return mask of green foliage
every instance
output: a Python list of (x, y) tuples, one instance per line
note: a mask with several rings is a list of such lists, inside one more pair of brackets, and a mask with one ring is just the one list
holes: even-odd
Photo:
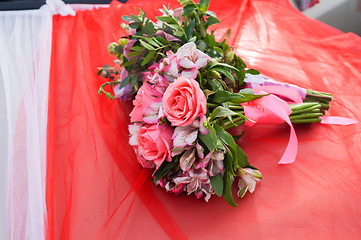
[(210, 176), (210, 181), (212, 186), (214, 190), (217, 195), (217, 196), (221, 197), (223, 195), (224, 183), (223, 177), (222, 174), (218, 174), (218, 175), (211, 177)]
[(176, 158), (175, 156), (171, 162), (164, 161), (162, 164), (154, 174), (154, 177), (153, 180), (155, 184), (158, 181), (167, 174), (174, 168), (178, 166), (179, 166), (179, 158), (177, 155)]

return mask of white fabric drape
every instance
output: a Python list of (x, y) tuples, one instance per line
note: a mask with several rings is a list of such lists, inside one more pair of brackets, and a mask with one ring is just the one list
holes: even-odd
[(37, 10), (16, 11), (0, 12), (0, 121), (1, 125), (0, 132), (0, 239), (29, 239), (40, 240), (45, 238), (46, 225), (45, 184), (47, 115), (48, 89), (51, 51), (52, 19), (53, 13), (59, 12), (63, 15), (74, 13), (69, 6), (65, 6), (61, 1), (47, 0), (48, 4)]

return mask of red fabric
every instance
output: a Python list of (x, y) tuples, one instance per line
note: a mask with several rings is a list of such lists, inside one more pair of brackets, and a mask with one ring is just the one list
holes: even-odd
[[(48, 239), (311, 239), (357, 239), (361, 234), (361, 193), (360, 124), (349, 126), (315, 125), (295, 127), (300, 144), (296, 163), (284, 166), (276, 165), (287, 144), (289, 131), (288, 126), (255, 126), (247, 130), (245, 135), (239, 142), (247, 154), (252, 165), (257, 166), (263, 174), (263, 179), (253, 194), (249, 194), (243, 199), (236, 199), (238, 208), (231, 207), (221, 198), (213, 196), (208, 204), (191, 196), (183, 195), (176, 197), (153, 184), (148, 172), (141, 169), (128, 142), (128, 114), (132, 104), (109, 100), (96, 94), (103, 80), (96, 76), (97, 67), (112, 61), (107, 52), (107, 45), (124, 34), (120, 29), (121, 15), (136, 13), (135, 4), (147, 12), (148, 17), (158, 15), (158, 10), (166, 1), (139, 1), (130, 1), (124, 5), (116, 2), (108, 9), (78, 12), (75, 17), (54, 17), (53, 47), (49, 96), (47, 189), (48, 220), (49, 226)], [(228, 28), (232, 29), (229, 43), (234, 45), (238, 53), (248, 65), (277, 80), (332, 93), (335, 98), (328, 114), (360, 119), (361, 113), (358, 104), (361, 100), (361, 39), (352, 33), (346, 34), (301, 14), (286, 1), (271, 0), (225, 0), (211, 2), (211, 10), (215, 11), (223, 24), (217, 28), (219, 38), (224, 36)], [(170, 6), (178, 6), (173, 0)]]

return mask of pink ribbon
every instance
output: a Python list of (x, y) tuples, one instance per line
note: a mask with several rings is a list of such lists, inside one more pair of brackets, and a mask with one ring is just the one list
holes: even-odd
[(259, 86), (254, 88), (254, 91), (257, 92), (263, 91), (271, 94), (275, 95), (283, 100), (284, 100), (289, 103), (303, 103), (303, 100), (299, 92), (293, 89), (293, 88), (281, 86)]
[(247, 103), (241, 104), (244, 108), (245, 116), (250, 119), (256, 122), (254, 123), (246, 120), (245, 125), (250, 127), (256, 123), (281, 123), (286, 122), (290, 127), (290, 136), (288, 144), (286, 149), (278, 164), (287, 164), (291, 163), (295, 161), (298, 149), (298, 142), (296, 134), (292, 124), (289, 118), (289, 116), (292, 112), (288, 104), (283, 100), (273, 95), (270, 95), (257, 99)]
[(327, 124), (344, 125), (349, 125), (353, 124), (358, 123), (358, 121), (353, 119), (343, 117), (329, 116), (321, 116), (320, 118), (322, 119), (321, 123), (323, 124)]

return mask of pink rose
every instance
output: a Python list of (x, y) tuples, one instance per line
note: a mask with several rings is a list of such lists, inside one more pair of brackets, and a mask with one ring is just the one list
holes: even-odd
[(175, 82), (171, 83), (164, 93), (163, 100), (163, 110), (166, 117), (171, 122), (172, 126), (186, 126), (192, 124), (195, 119), (205, 114), (207, 109), (206, 106), (206, 98), (202, 90), (201, 90), (198, 82), (192, 79), (187, 79), (183, 77), (179, 77)]
[(154, 167), (153, 162), (156, 166), (156, 168), (159, 168), (163, 162), (165, 160), (169, 162), (172, 160), (171, 155), (172, 142), (173, 128), (168, 125), (164, 124), (160, 125), (155, 124), (153, 125), (147, 125), (140, 127), (137, 138), (137, 145), (133, 146), (137, 155), (138, 162), (145, 168), (150, 168)]

